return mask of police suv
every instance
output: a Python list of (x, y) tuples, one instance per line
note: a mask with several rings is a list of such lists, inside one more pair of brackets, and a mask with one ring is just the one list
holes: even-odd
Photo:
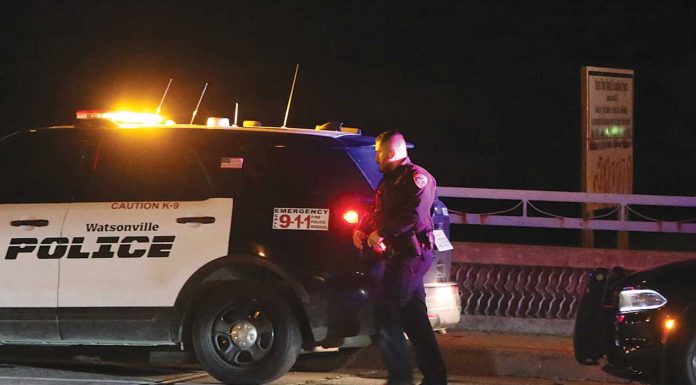
[[(192, 348), (203, 367), (224, 384), (268, 383), (289, 371), (301, 351), (362, 345), (374, 331), (372, 311), (375, 284), (379, 279), (381, 261), (362, 255), (352, 246), (351, 234), (362, 212), (367, 210), (381, 176), (374, 161), (374, 138), (341, 130), (214, 126), (164, 124), (158, 116), (99, 111), (79, 111), (75, 125), (20, 131), (0, 139), (0, 277), (0, 344), (113, 345), (152, 346), (171, 345)], [(458, 323), (461, 309), (456, 284), (448, 282), (451, 260), (450, 251), (440, 251), (426, 280), (430, 321), (437, 330)], [(446, 207), (438, 200), (432, 209), (437, 229), (448, 236), (449, 220)]]

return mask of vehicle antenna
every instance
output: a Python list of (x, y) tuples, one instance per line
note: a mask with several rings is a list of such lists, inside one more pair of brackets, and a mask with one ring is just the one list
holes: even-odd
[(292, 84), (289, 98), (288, 103), (286, 110), (284, 121), (282, 128), (286, 128), (287, 121), (291, 104), (292, 99), (296, 81), (297, 76), (299, 68), (299, 64), (296, 64), (296, 67)]
[(155, 114), (159, 114), (161, 112), (161, 108), (165, 99), (171, 84), (173, 80), (173, 78), (170, 78), (168, 84), (166, 88), (159, 104), (156, 110)]
[(237, 123), (238, 121), (238, 104), (239, 103), (235, 102), (235, 109), (234, 122), (232, 127), (238, 127)]
[(206, 82), (200, 97), (197, 105), (194, 111), (193, 112), (190, 124), (193, 124), (195, 118), (198, 112), (198, 109), (201, 103), (207, 88), (208, 84), (207, 82)]

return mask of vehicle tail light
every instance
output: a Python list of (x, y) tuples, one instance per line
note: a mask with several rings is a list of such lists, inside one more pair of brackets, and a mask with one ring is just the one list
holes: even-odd
[(360, 220), (360, 213), (356, 210), (351, 210), (353, 209), (344, 211), (342, 217), (345, 222), (349, 224), (358, 224)]
[(347, 233), (353, 231), (367, 213), (368, 205), (369, 205), (368, 200), (354, 193), (350, 193), (332, 199), (333, 202), (332, 207), (332, 217), (336, 220), (335, 224), (340, 224), (340, 231)]

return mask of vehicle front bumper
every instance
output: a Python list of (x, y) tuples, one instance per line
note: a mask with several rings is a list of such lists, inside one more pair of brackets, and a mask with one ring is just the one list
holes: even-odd
[(662, 358), (665, 352), (665, 343), (667, 335), (662, 327), (662, 322), (665, 317), (664, 312), (658, 309), (624, 314), (614, 314), (613, 323), (609, 329), (606, 357), (608, 364), (605, 370), (614, 375), (625, 377), (650, 377), (656, 375), (659, 371)]
[(618, 311), (618, 297), (611, 285), (623, 276), (623, 272), (604, 269), (596, 269), (589, 274), (587, 286), (579, 306), (575, 322), (574, 339), (574, 348), (577, 361), (583, 364), (597, 364), (605, 356), (607, 364), (604, 369), (612, 375), (633, 379), (648, 377), (657, 372), (663, 359), (665, 336), (662, 327), (666, 314), (665, 308), (632, 312), (623, 314)]

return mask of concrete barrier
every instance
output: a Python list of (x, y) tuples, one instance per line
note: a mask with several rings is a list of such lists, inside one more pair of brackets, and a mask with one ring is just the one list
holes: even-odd
[(696, 259), (696, 252), (659, 251), (655, 250), (625, 250), (531, 245), (461, 242), (453, 242), (454, 248), (453, 263), (467, 263), (524, 266), (540, 266), (565, 267), (587, 269), (620, 266), (628, 270), (639, 270), (681, 260)]

